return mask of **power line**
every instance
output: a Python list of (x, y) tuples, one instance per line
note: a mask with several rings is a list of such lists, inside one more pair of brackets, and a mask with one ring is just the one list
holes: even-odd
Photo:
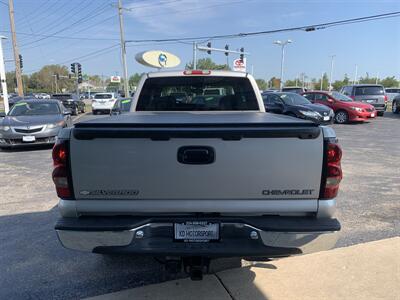
[(92, 19), (89, 19), (97, 16), (103, 13), (105, 8), (107, 7), (104, 7), (98, 12), (94, 15), (91, 15), (96, 11), (98, 11), (100, 7), (98, 7), (98, 8), (92, 11), (88, 14), (69, 25), (63, 28), (56, 31), (51, 34), (36, 40), (21, 45), (21, 47), (33, 44), (46, 39), (53, 37), (59, 33), (64, 31), (68, 30), (74, 26), (78, 24), (86, 22)]
[[(19, 35), (32, 36), (46, 37), (57, 38), (67, 39), (80, 40), (118, 40), (118, 38), (102, 38), (84, 37), (80, 37), (56, 35), (49, 35), (33, 33), (19, 32), (15, 32)], [(9, 33), (10, 33), (10, 31), (2, 30), (0, 30), (0, 32)]]
[(400, 11), (382, 14), (363, 17), (343, 20), (326, 23), (324, 23), (294, 27), (280, 29), (261, 31), (242, 33), (231, 34), (223, 35), (203, 36), (191, 37), (175, 38), (161, 39), (152, 39), (130, 40), (126, 40), (127, 43), (157, 42), (180, 41), (193, 41), (205, 39), (226, 39), (239, 38), (260, 35), (292, 31), (300, 30), (305, 31), (313, 31), (323, 29), (330, 27), (350, 24), (389, 18), (400, 17)]

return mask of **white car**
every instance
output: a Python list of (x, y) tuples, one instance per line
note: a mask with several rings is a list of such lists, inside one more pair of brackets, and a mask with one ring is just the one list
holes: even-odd
[(94, 115), (95, 115), (99, 113), (103, 113), (110, 114), (110, 112), (113, 107), (117, 97), (116, 97), (115, 93), (97, 93), (94, 97), (92, 101), (92, 111)]

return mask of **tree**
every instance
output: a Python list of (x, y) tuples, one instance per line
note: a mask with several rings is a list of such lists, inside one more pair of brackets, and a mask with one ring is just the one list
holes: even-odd
[[(212, 61), (211, 58), (203, 58), (198, 60), (197, 61), (197, 69), (200, 70), (230, 70), (229, 66), (228, 66), (225, 64), (217, 64)], [(193, 62), (189, 62), (191, 63), (187, 63), (185, 67), (186, 70), (193, 70)]]
[[(324, 73), (322, 77), (322, 90), (328, 90), (329, 86), (329, 81), (327, 73)], [(314, 85), (314, 89), (321, 89), (321, 79), (317, 80), (319, 81), (315, 81)], [(333, 87), (333, 82), (332, 85)]]
[(135, 74), (130, 76), (129, 79), (129, 85), (132, 89), (132, 87), (137, 87), (140, 80), (143, 74), (135, 73)]
[(387, 77), (379, 81), (379, 83), (383, 85), (383, 86), (387, 88), (390, 87), (396, 87), (400, 86), (400, 81), (397, 81), (395, 77), (396, 76), (391, 76), (393, 77)]
[(265, 90), (269, 87), (268, 86), (267, 82), (263, 79), (256, 79), (257, 84), (259, 89), (261, 90)]
[[(27, 86), (27, 90), (34, 92), (46, 92), (50, 93), (56, 90), (56, 81), (58, 90), (59, 91), (64, 90), (73, 90), (75, 82), (73, 79), (66, 78), (62, 78), (61, 76), (67, 77), (69, 73), (67, 66), (55, 65), (46, 65), (39, 71), (32, 74), (29, 79)], [(56, 80), (54, 75), (60, 75), (60, 79)]]

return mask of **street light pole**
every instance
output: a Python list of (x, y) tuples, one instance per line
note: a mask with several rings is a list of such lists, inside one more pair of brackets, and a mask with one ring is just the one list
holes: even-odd
[(197, 68), (197, 42), (194, 41), (193, 44), (193, 70), (196, 70)]
[(329, 91), (333, 90), (332, 89), (332, 81), (333, 71), (334, 63), (334, 59), (336, 55), (331, 55), (331, 68), (330, 72), (329, 85)]
[(5, 70), (4, 60), (2, 44), (3, 39), (6, 39), (6, 37), (2, 36), (0, 36), (0, 76), (1, 84), (3, 95), (4, 109), (6, 114), (8, 113), (9, 109), (8, 95), (6, 79)]
[(292, 39), (291, 41), (290, 39), (283, 42), (279, 40), (275, 41), (274, 40), (274, 44), (281, 46), (281, 67), (280, 84), (280, 89), (282, 92), (284, 77), (284, 66), (285, 50), (285, 46), (290, 43), (292, 43)]

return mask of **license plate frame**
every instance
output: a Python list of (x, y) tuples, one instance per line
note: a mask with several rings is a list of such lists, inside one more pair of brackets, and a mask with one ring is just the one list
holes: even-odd
[(220, 225), (218, 222), (200, 221), (186, 221), (184, 222), (174, 223), (174, 241), (183, 242), (215, 242), (220, 240)]
[(366, 99), (368, 100), (364, 100), (368, 103), (374, 103), (377, 101), (373, 99)]
[(329, 121), (330, 119), (330, 117), (328, 116), (324, 116), (323, 119), (325, 121)]
[(23, 136), (22, 139), (23, 142), (27, 142), (27, 143), (31, 142), (35, 142), (36, 140), (35, 136), (27, 135), (29, 136)]

